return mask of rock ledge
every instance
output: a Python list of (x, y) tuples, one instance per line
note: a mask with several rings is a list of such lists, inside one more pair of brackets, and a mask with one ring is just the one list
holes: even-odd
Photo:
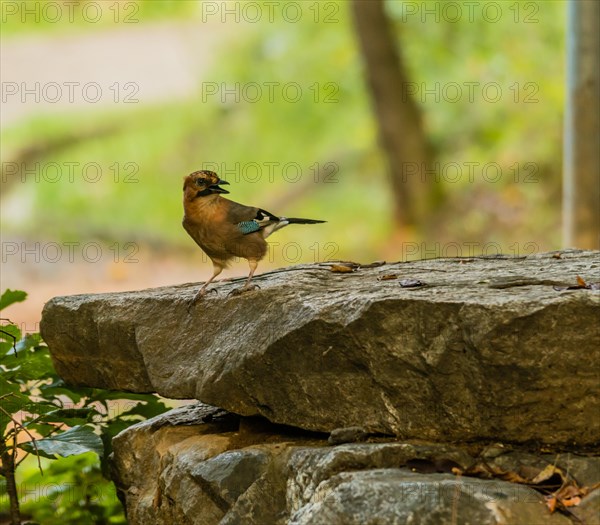
[[(435, 259), (362, 268), (350, 273), (333, 273), (329, 264), (302, 265), (259, 276), (261, 289), (238, 297), (226, 297), (234, 284), (224, 283), (188, 312), (188, 303), (198, 287), (191, 284), (125, 293), (56, 297), (45, 305), (41, 327), (58, 373), (70, 384), (143, 392), (156, 392), (169, 398), (193, 398), (244, 416), (262, 415), (272, 422), (323, 432), (357, 425), (370, 432), (441, 441), (489, 439), (514, 442), (539, 441), (552, 444), (589, 445), (600, 443), (600, 292), (586, 289), (560, 291), (555, 288), (574, 285), (578, 275), (588, 282), (599, 281), (600, 252), (575, 251), (516, 258)], [(427, 286), (404, 289), (399, 282), (404, 279), (420, 280)]]

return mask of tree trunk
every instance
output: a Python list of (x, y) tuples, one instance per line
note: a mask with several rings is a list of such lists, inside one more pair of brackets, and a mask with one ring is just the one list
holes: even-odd
[(425, 172), (429, 159), (427, 143), (422, 123), (420, 111), (411, 93), (410, 87), (402, 59), (396, 47), (392, 29), (384, 11), (384, 2), (380, 0), (352, 0), (352, 9), (355, 27), (366, 68), (366, 73), (377, 118), (380, 141), (388, 159), (392, 186), (395, 199), (395, 218), (399, 225), (411, 229), (424, 224), (427, 218), (429, 200), (428, 189), (434, 180), (427, 181)]
[(2, 442), (0, 444), (2, 451), (1, 457), (2, 463), (0, 470), (0, 474), (6, 478), (6, 489), (9, 497), (10, 513), (10, 520), (11, 525), (21, 525), (21, 518), (18, 497), (17, 487), (15, 477), (15, 470), (14, 451), (12, 451), (6, 447), (6, 443)]
[(567, 94), (565, 118), (563, 184), (563, 247), (575, 247), (585, 249), (600, 249), (600, 155), (598, 142), (600, 134), (600, 75), (598, 65), (600, 61), (600, 3), (596, 0), (571, 0), (568, 4), (567, 51)]

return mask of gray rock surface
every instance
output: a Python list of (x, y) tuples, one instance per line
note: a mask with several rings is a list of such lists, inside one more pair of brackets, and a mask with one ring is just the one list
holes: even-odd
[(500, 481), (458, 479), (454, 476), (445, 474), (421, 475), (393, 468), (354, 472), (344, 472), (325, 481), (314, 494), (314, 500), (301, 508), (290, 518), (289, 525), (402, 525), (409, 523), (416, 525), (449, 525), (453, 524), (470, 525), (535, 525), (571, 524), (571, 520), (558, 514), (550, 514), (545, 506), (544, 497), (527, 487)]
[[(267, 424), (247, 425), (241, 419), (237, 428), (221, 417), (206, 417), (219, 409), (191, 407), (179, 408), (175, 418), (167, 414), (129, 428), (114, 438), (113, 477), (125, 502), (129, 525), (285, 525), (386, 525), (390, 524), (453, 525), (567, 525), (575, 522), (558, 513), (550, 514), (541, 494), (527, 486), (495, 480), (484, 480), (445, 473), (411, 472), (409, 465), (418, 461), (441, 465), (456, 465), (461, 471), (471, 466), (476, 460), (463, 448), (447, 444), (415, 443), (388, 441), (328, 446), (325, 438), (318, 439), (312, 434), (281, 433), (281, 427)], [(590, 516), (598, 504), (591, 493), (588, 503), (580, 508), (582, 516)], [(193, 425), (194, 413), (204, 414)]]
[[(551, 444), (588, 445), (600, 442), (600, 381), (600, 292), (588, 289), (558, 291), (554, 288), (575, 285), (578, 274), (588, 282), (600, 281), (600, 252), (571, 252), (515, 258), (438, 259), (365, 268), (349, 273), (333, 273), (327, 264), (298, 266), (260, 276), (256, 280), (262, 289), (236, 297), (226, 295), (236, 285), (229, 283), (216, 284), (217, 294), (210, 294), (188, 312), (188, 303), (198, 288), (195, 284), (125, 293), (58, 297), (45, 304), (41, 328), (59, 374), (71, 384), (156, 393), (173, 398), (194, 398), (244, 416), (262, 415), (271, 421), (322, 432), (353, 426), (401, 437), (448, 441), (486, 439), (515, 442), (539, 441)], [(417, 288), (401, 288), (402, 279), (417, 279), (427, 284)], [(398, 278), (379, 280), (392, 274)]]
[(596, 525), (600, 524), (600, 490), (595, 490), (582, 500), (580, 504), (572, 509), (572, 513), (579, 519), (581, 524), (586, 525)]

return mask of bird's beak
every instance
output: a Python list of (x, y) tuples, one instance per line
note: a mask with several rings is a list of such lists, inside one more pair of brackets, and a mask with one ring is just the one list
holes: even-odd
[(229, 182), (225, 181), (226, 180), (219, 179), (217, 183), (210, 186), (210, 188), (213, 192), (214, 193), (221, 193), (226, 194), (230, 193), (229, 191), (218, 186), (223, 185), (229, 185)]

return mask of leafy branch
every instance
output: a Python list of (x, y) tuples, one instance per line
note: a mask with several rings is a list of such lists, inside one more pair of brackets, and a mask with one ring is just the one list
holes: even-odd
[[(2, 319), (7, 322), (0, 332), (0, 388), (2, 405), (0, 409), (0, 475), (6, 479), (11, 525), (20, 525), (22, 519), (16, 481), (16, 470), (31, 453), (36, 457), (39, 475), (45, 477), (41, 458), (64, 461), (69, 457), (82, 458), (91, 452), (97, 459), (90, 464), (90, 459), (74, 460), (73, 465), (88, 464), (88, 469), (66, 473), (50, 467), (50, 472), (59, 472), (62, 477), (77, 479), (77, 486), (93, 486), (101, 481), (96, 478), (101, 471), (107, 478), (108, 468), (107, 460), (112, 450), (112, 437), (130, 425), (163, 412), (168, 408), (155, 396), (67, 386), (54, 370), (48, 348), (43, 342), (39, 334), (23, 334), (16, 324), (7, 319)], [(79, 524), (85, 522), (102, 523), (109, 517), (117, 524), (119, 518), (113, 519), (115, 512), (122, 514), (122, 507), (105, 508), (93, 501), (93, 495), (84, 494), (78, 505), (63, 504), (60, 517), (53, 506), (47, 511), (39, 507), (33, 510), (44, 518), (44, 523)], [(0, 310), (14, 303), (25, 300), (26, 292), (6, 290), (0, 297)], [(86, 482), (85, 476), (93, 476), (94, 482)], [(127, 403), (123, 410), (123, 402)]]

